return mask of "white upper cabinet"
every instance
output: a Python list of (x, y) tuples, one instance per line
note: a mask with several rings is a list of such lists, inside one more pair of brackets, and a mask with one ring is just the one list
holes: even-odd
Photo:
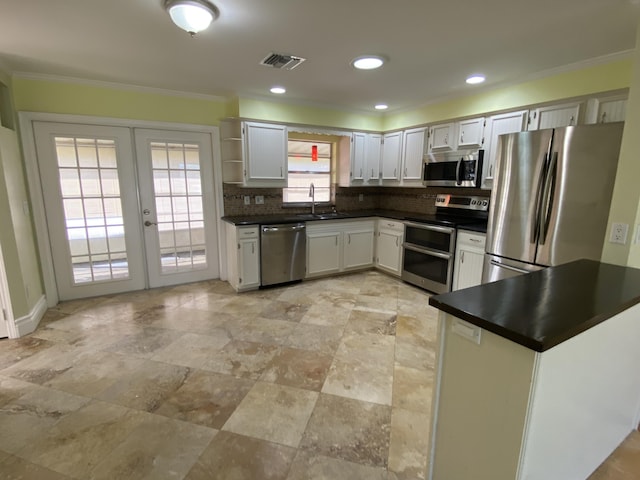
[(365, 179), (369, 185), (377, 185), (379, 182), (381, 157), (382, 155), (382, 134), (367, 134), (365, 146)]
[(404, 130), (403, 149), (402, 183), (415, 183), (421, 185), (422, 179), (422, 167), (425, 150), (425, 139), (427, 130), (426, 127)]
[(383, 137), (382, 158), (382, 181), (399, 181), (400, 177), (400, 171), (402, 147), (403, 131), (385, 134)]
[(485, 150), (483, 164), (482, 188), (488, 189), (492, 189), (493, 177), (495, 170), (495, 166), (498, 155), (498, 141), (500, 135), (514, 133), (523, 131), (526, 126), (528, 111), (525, 110), (495, 115), (490, 117), (487, 122), (485, 135), (487, 139), (484, 146)]
[(579, 121), (581, 102), (567, 104), (553, 105), (542, 107), (535, 109), (530, 112), (528, 130), (536, 130), (577, 125)]
[(485, 128), (485, 117), (477, 118), (460, 121), (458, 124), (458, 140), (457, 145), (459, 149), (468, 148), (481, 147), (483, 144)]
[(456, 130), (457, 123), (450, 123), (442, 124), (431, 127), (429, 135), (429, 151), (440, 151), (455, 150), (457, 146), (456, 143)]
[(351, 156), (351, 180), (354, 182), (360, 182), (364, 181), (366, 146), (367, 138), (367, 134), (358, 132), (354, 132), (352, 135)]
[(253, 122), (242, 122), (236, 119), (226, 119), (221, 122), (221, 149), (223, 165), (223, 182), (255, 187), (287, 187), (287, 128), (283, 125), (268, 124)]
[(587, 103), (586, 114), (586, 123), (590, 124), (597, 123), (606, 123), (624, 121), (626, 117), (627, 95), (614, 95), (610, 96), (606, 96), (589, 99)]
[(252, 122), (244, 122), (243, 127), (245, 154), (245, 184), (253, 186), (287, 187), (287, 165), (288, 145), (287, 126)]

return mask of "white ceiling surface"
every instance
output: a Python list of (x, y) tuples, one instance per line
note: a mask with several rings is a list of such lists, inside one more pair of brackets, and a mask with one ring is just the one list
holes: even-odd
[[(0, 4), (0, 63), (11, 72), (46, 74), (213, 95), (275, 98), (267, 89), (276, 84), (287, 87), (287, 94), (277, 100), (372, 112), (374, 103), (388, 103), (391, 111), (410, 107), (496, 85), (522, 81), (540, 72), (633, 49), (640, 8), (637, 0), (403, 0), (393, 2), (377, 0), (213, 0), (221, 14), (209, 29), (192, 38), (174, 25), (158, 0), (2, 0)], [(306, 57), (307, 61), (292, 71), (272, 69), (257, 63), (272, 51)], [(376, 71), (357, 71), (350, 66), (351, 59), (366, 53), (380, 54), (390, 59), (386, 65)], [(464, 82), (466, 75), (477, 72), (486, 73), (488, 80), (482, 87), (469, 87)]]

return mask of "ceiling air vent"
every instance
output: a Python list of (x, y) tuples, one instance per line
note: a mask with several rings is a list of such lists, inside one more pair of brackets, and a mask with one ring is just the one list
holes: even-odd
[(261, 61), (260, 64), (265, 66), (274, 67), (272, 68), (291, 70), (299, 65), (307, 59), (291, 55), (286, 55), (274, 53), (271, 53)]

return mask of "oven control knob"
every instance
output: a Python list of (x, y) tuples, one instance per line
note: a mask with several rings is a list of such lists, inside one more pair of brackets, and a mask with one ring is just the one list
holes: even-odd
[(474, 199), (471, 200), (471, 205), (476, 205), (477, 201)]
[(482, 206), (486, 206), (488, 205), (488, 201), (486, 200), (485, 199), (482, 203)]

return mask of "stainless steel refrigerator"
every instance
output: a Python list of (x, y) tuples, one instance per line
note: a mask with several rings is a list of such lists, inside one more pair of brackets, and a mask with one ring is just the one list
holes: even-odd
[(499, 139), (499, 153), (491, 198), (483, 279), (485, 283), (584, 258), (599, 260), (605, 239), (610, 205), (616, 173), (623, 127), (623, 122), (615, 123), (568, 127), (503, 135)]

